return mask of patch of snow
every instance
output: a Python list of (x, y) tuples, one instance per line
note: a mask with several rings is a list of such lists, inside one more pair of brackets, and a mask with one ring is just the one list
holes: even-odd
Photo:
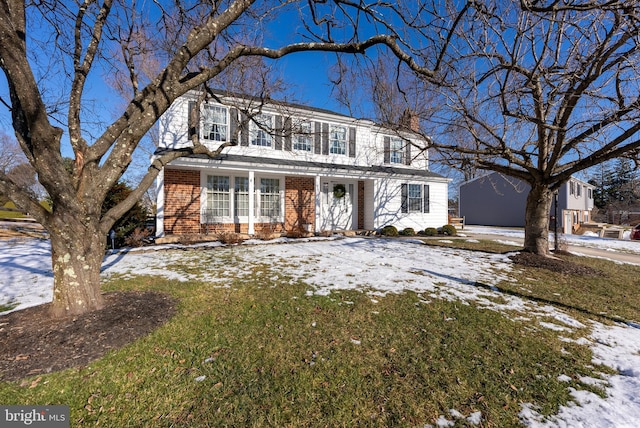
[[(114, 276), (155, 275), (180, 281), (204, 281), (215, 287), (226, 287), (237, 278), (253, 275), (250, 261), (274, 266), (271, 276), (283, 279), (274, 260), (287, 261), (286, 272), (292, 281), (301, 280), (310, 285), (305, 295), (328, 295), (337, 290), (362, 290), (374, 300), (387, 294), (411, 291), (420, 294), (420, 302), (427, 305), (430, 300), (445, 299), (474, 304), (478, 307), (507, 313), (514, 322), (538, 317), (544, 326), (573, 331), (589, 327), (593, 331), (580, 339), (562, 339), (590, 346), (593, 351), (593, 362), (615, 368), (617, 375), (603, 375), (603, 380), (584, 378), (581, 382), (605, 385), (607, 397), (603, 398), (587, 391), (570, 390), (575, 402), (561, 408), (559, 414), (543, 419), (532, 404), (523, 404), (520, 413), (522, 423), (532, 427), (573, 426), (579, 427), (602, 426), (631, 427), (640, 426), (640, 329), (637, 324), (618, 324), (609, 326), (595, 322), (586, 327), (559, 309), (500, 292), (495, 287), (500, 281), (513, 281), (509, 276), (513, 264), (506, 254), (487, 254), (455, 249), (429, 247), (416, 240), (400, 240), (332, 237), (319, 239), (256, 241), (233, 247), (233, 257), (239, 262), (229, 263), (219, 252), (229, 255), (229, 250), (217, 242), (190, 246), (166, 245), (110, 253), (105, 258), (102, 271), (103, 278)], [(53, 280), (50, 245), (47, 240), (30, 239), (22, 241), (0, 241), (0, 304), (16, 303), (19, 309), (51, 301)], [(566, 238), (573, 244), (617, 249), (640, 254), (640, 243), (583, 236)], [(477, 411), (466, 419), (470, 424), (479, 425), (483, 416)], [(523, 238), (523, 231), (510, 231), (501, 235), (513, 239)], [(440, 415), (437, 426), (450, 426), (455, 423)], [(559, 323), (544, 323), (544, 319), (553, 319)], [(358, 338), (352, 338), (352, 344), (362, 344)]]

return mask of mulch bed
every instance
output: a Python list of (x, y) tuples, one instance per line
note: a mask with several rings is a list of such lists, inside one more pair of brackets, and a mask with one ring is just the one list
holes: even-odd
[(169, 320), (175, 312), (176, 300), (166, 294), (149, 291), (145, 292), (115, 292), (105, 294), (106, 305), (103, 309), (72, 318), (53, 320), (47, 316), (47, 304), (16, 311), (0, 317), (0, 380), (7, 381), (19, 380), (25, 377), (58, 371), (73, 367), (83, 366), (101, 357), (110, 350), (118, 349), (149, 333)]
[(600, 270), (554, 257), (553, 256), (549, 257), (527, 252), (520, 252), (516, 254), (508, 257), (515, 262), (514, 263), (530, 267), (541, 268), (562, 274), (589, 276), (596, 276), (601, 277), (606, 275)]

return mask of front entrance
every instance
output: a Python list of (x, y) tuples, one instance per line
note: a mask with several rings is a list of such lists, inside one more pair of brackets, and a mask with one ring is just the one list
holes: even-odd
[(354, 205), (357, 197), (356, 192), (356, 182), (345, 180), (323, 180), (321, 183), (321, 191), (320, 230), (350, 230), (354, 229), (354, 216), (355, 218)]

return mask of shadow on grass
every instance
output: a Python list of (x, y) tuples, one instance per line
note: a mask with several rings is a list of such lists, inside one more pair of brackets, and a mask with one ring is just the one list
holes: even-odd
[(553, 300), (546, 298), (538, 297), (531, 295), (493, 285), (486, 284), (436, 272), (425, 269), (420, 269), (420, 271), (449, 280), (487, 290), (497, 292), (527, 300), (533, 301), (537, 303), (547, 304), (556, 307), (576, 311), (586, 315), (591, 318), (596, 318), (624, 324), (631, 327), (640, 329), (640, 324), (636, 322), (613, 316), (593, 312), (587, 309)]

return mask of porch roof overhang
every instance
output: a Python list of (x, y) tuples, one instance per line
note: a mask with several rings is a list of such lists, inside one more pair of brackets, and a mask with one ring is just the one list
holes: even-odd
[(232, 154), (223, 154), (213, 158), (203, 155), (194, 155), (177, 159), (171, 162), (170, 166), (198, 168), (220, 168), (243, 169), (286, 173), (298, 175), (331, 175), (348, 177), (367, 178), (401, 177), (430, 179), (434, 181), (449, 182), (451, 179), (430, 171), (426, 170), (380, 165), (358, 165), (320, 162), (312, 161), (261, 157)]

